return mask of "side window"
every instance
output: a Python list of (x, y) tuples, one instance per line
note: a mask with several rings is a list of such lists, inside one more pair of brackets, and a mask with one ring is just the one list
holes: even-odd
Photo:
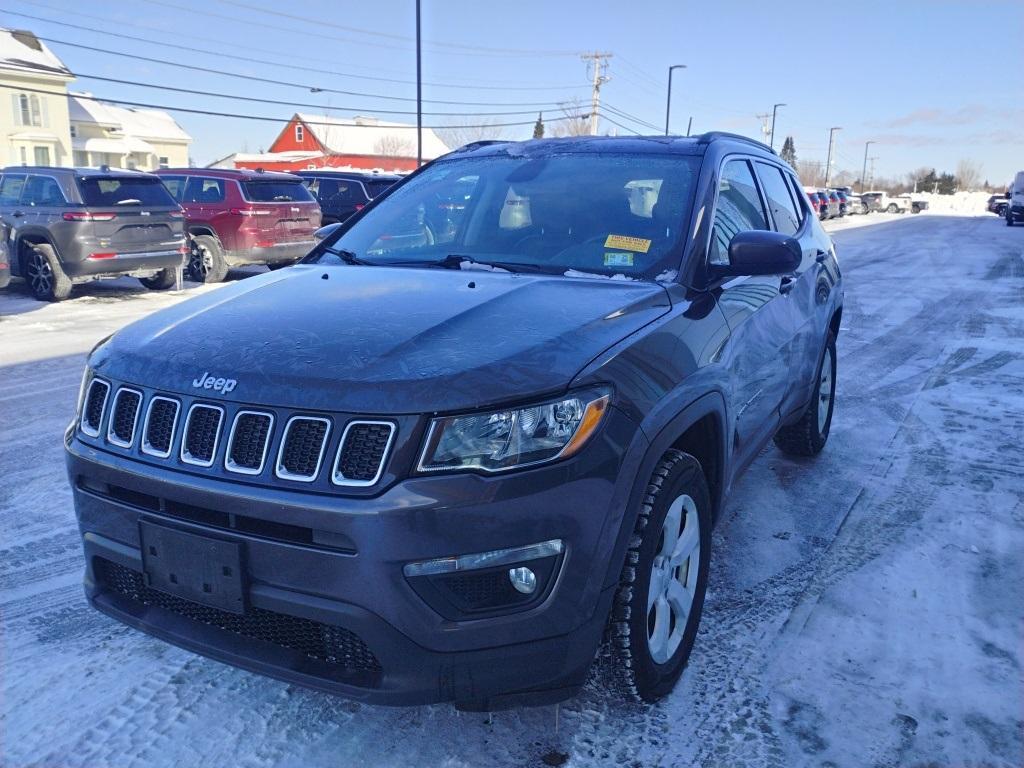
[(303, 183), (315, 198), (320, 199), (320, 179), (316, 178), (304, 178)]
[(46, 176), (29, 176), (25, 184), (21, 200), (22, 204), (36, 206), (60, 206), (65, 205), (66, 201), (58, 183), (54, 178)]
[(176, 201), (181, 202), (185, 187), (186, 177), (178, 176), (160, 176), (161, 180), (167, 188)]
[(19, 174), (8, 174), (3, 176), (2, 182), (0, 182), (0, 205), (18, 205), (26, 177)]
[(185, 202), (206, 203), (222, 202), (225, 196), (223, 180), (215, 178), (189, 177), (185, 189)]
[(729, 243), (736, 234), (743, 231), (768, 229), (767, 220), (750, 166), (746, 160), (730, 160), (724, 165), (720, 176), (719, 189), (709, 250), (709, 264), (727, 264)]
[(800, 222), (790, 190), (781, 170), (775, 166), (760, 162), (756, 164), (758, 176), (761, 182), (777, 231), (786, 235), (794, 235), (800, 227)]
[(783, 175), (787, 179), (792, 197), (793, 198), (798, 219), (802, 224), (808, 213), (806, 201), (807, 196), (797, 178), (788, 172)]

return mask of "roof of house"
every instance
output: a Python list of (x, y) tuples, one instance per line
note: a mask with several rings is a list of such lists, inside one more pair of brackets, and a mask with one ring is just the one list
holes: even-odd
[(166, 141), (191, 142), (191, 136), (166, 112), (158, 110), (122, 107), (87, 98), (88, 94), (69, 94), (69, 118), (73, 122), (85, 122), (98, 124), (108, 128), (119, 127), (125, 135), (153, 141)]
[[(416, 133), (414, 125), (382, 121), (371, 117), (357, 116), (353, 118), (340, 118), (299, 112), (295, 117), (303, 122), (325, 148), (334, 154), (369, 155), (381, 155), (407, 157), (416, 157)], [(423, 128), (423, 159), (432, 159), (448, 152), (448, 148), (430, 128)]]
[(31, 32), (24, 30), (15, 30), (0, 27), (0, 68), (73, 78), (72, 74), (59, 58), (41, 41)]

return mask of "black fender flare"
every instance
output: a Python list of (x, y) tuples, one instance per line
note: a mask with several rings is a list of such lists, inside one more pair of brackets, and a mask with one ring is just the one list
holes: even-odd
[[(641, 439), (643, 446), (634, 450), (644, 450), (638, 462), (626, 460), (624, 466), (637, 466), (628, 498), (602, 585), (606, 588), (618, 583), (628, 543), (635, 526), (641, 503), (654, 470), (663, 455), (695, 424), (710, 415), (714, 418), (719, 435), (715, 470), (715, 481), (710, 489), (713, 520), (717, 520), (724, 501), (724, 490), (726, 482), (729, 441), (728, 437), (725, 399), (721, 392), (713, 391), (701, 396), (687, 405), (665, 424), (648, 440)], [(643, 425), (640, 431), (652, 431), (649, 425)]]
[[(45, 229), (32, 228), (25, 231), (19, 231), (15, 232), (12, 251), (10, 255), (10, 262), (12, 273), (24, 278), (23, 260), (25, 255), (22, 249), (26, 246), (30, 246), (34, 243), (44, 243), (51, 247), (59, 260), (61, 260), (60, 252), (53, 240)], [(18, 272), (13, 272), (16, 266)]]

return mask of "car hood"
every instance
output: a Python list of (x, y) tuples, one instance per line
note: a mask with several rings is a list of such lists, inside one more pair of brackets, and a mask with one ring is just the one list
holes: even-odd
[[(670, 310), (669, 294), (656, 282), (434, 269), (303, 265), (250, 278), (155, 313), (123, 329), (92, 355), (92, 366), (113, 379), (174, 392), (269, 406), (379, 414), (420, 413), (463, 410), (563, 391), (582, 368), (604, 350)], [(204, 389), (193, 386), (204, 374), (215, 379), (234, 380), (237, 384)]]

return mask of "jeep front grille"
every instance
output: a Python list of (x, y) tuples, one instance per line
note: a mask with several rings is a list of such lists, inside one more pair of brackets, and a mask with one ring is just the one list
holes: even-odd
[(100, 379), (93, 379), (90, 383), (83, 410), (80, 425), (83, 432), (92, 437), (99, 436), (103, 417), (110, 390), (110, 385)]
[(330, 420), (320, 417), (293, 417), (286, 425), (278, 457), (276, 473), (279, 478), (308, 482), (313, 481), (319, 473), (330, 427)]
[(239, 411), (233, 423), (226, 453), (225, 466), (229, 471), (247, 474), (259, 474), (263, 469), (274, 417), (266, 413), (250, 411)]
[(107, 438), (110, 443), (122, 447), (130, 447), (133, 443), (142, 397), (141, 393), (133, 389), (121, 388), (117, 392), (114, 398), (107, 434)]
[(142, 451), (147, 454), (162, 458), (166, 458), (170, 455), (175, 432), (176, 423), (180, 404), (175, 400), (161, 396), (155, 396), (150, 400), (144, 424), (142, 444)]
[(219, 406), (200, 404), (193, 404), (188, 413), (181, 448), (181, 458), (183, 462), (199, 466), (212, 466), (219, 440), (219, 434), (224, 412)]
[(332, 481), (337, 485), (356, 486), (367, 486), (375, 484), (382, 474), (387, 454), (393, 439), (395, 428), (391, 422), (369, 421), (352, 421), (347, 426), (339, 446), (332, 477)]

